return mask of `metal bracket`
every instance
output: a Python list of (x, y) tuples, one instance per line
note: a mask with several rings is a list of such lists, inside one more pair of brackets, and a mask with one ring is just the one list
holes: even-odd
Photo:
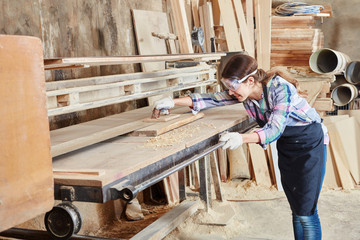
[(61, 200), (66, 201), (71, 201), (69, 202), (75, 201), (75, 189), (73, 187), (69, 186), (61, 186), (60, 189)]

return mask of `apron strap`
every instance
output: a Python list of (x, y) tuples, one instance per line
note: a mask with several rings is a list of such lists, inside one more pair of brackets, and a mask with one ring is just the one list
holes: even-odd
[[(267, 111), (265, 112), (264, 117), (265, 121), (264, 121), (261, 119), (260, 119), (257, 109), (256, 105), (254, 108), (255, 110), (256, 117), (256, 121), (260, 127), (263, 127), (268, 121), (267, 116), (266, 118), (266, 113)], [(270, 111), (270, 107), (268, 99), (268, 95), (267, 88), (265, 84), (262, 84), (263, 88), (263, 91), (264, 97), (268, 111), (269, 111)]]

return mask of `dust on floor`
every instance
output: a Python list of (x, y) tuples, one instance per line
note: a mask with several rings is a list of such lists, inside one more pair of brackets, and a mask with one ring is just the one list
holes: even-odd
[[(294, 239), (293, 235), (291, 213), (285, 194), (274, 187), (270, 188), (256, 185), (253, 181), (247, 180), (233, 180), (229, 182), (221, 184), (224, 202), (213, 201), (213, 208), (206, 212), (201, 205), (199, 210), (164, 238), (164, 240), (222, 240), (226, 239), (237, 240), (285, 240)], [(360, 240), (360, 234), (360, 190), (347, 191), (341, 190), (331, 190), (323, 189), (319, 199), (318, 210), (321, 221), (324, 240), (336, 240), (340, 239), (353, 240)], [(142, 204), (142, 209), (145, 216), (144, 220), (130, 222), (125, 220), (116, 221), (100, 230), (96, 235), (105, 237), (125, 239), (129, 239), (137, 233), (160, 217), (172, 208), (166, 205), (152, 206)], [(227, 225), (218, 224), (219, 221)], [(216, 209), (221, 209), (221, 211), (216, 211)]]
[[(291, 212), (285, 194), (273, 188), (269, 188), (258, 186), (250, 181), (232, 181), (222, 185), (223, 193), (225, 201), (221, 203), (214, 201), (214, 208), (218, 208), (221, 205), (228, 204), (234, 210), (235, 214), (225, 227), (213, 224), (209, 225), (203, 223), (214, 218), (214, 213), (211, 209), (208, 213), (202, 209), (189, 218), (176, 229), (169, 234), (164, 240), (193, 240), (212, 239), (221, 240), (225, 239), (240, 240), (260, 239), (283, 240), (294, 239), (293, 234)], [(339, 190), (329, 190), (323, 189), (319, 199), (318, 210), (322, 225), (323, 239), (328, 240), (335, 240), (339, 239), (356, 240), (360, 239), (360, 201), (360, 190), (347, 191)]]

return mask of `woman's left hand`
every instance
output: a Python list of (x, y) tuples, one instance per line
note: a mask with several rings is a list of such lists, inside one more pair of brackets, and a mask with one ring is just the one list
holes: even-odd
[(226, 142), (224, 146), (221, 148), (224, 149), (224, 150), (228, 148), (231, 150), (233, 150), (237, 148), (243, 144), (243, 140), (242, 135), (237, 132), (229, 132), (224, 134), (223, 134), (219, 140), (219, 141), (224, 142)]

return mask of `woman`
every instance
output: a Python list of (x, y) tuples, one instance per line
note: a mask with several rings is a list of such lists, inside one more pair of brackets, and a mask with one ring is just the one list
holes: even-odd
[(175, 99), (167, 98), (155, 103), (157, 109), (166, 109), (171, 108), (175, 105), (188, 106), (195, 112), (208, 107), (220, 106), (242, 102), (249, 115), (256, 120), (261, 128), (252, 133), (241, 134), (236, 132), (225, 133), (219, 140), (225, 142), (224, 148), (234, 149), (245, 143), (257, 143), (264, 147), (277, 139), (278, 160), (282, 184), (293, 214), (293, 223), (295, 239), (321, 239), (321, 226), (317, 211), (317, 203), (325, 173), (327, 136), (325, 128), (319, 115), (299, 94), (297, 88), (297, 81), (282, 71), (265, 71), (257, 68), (256, 59), (246, 55), (235, 55), (228, 62), (224, 68), (221, 81), (226, 87), (227, 91), (210, 94), (192, 94), (188, 97)]

